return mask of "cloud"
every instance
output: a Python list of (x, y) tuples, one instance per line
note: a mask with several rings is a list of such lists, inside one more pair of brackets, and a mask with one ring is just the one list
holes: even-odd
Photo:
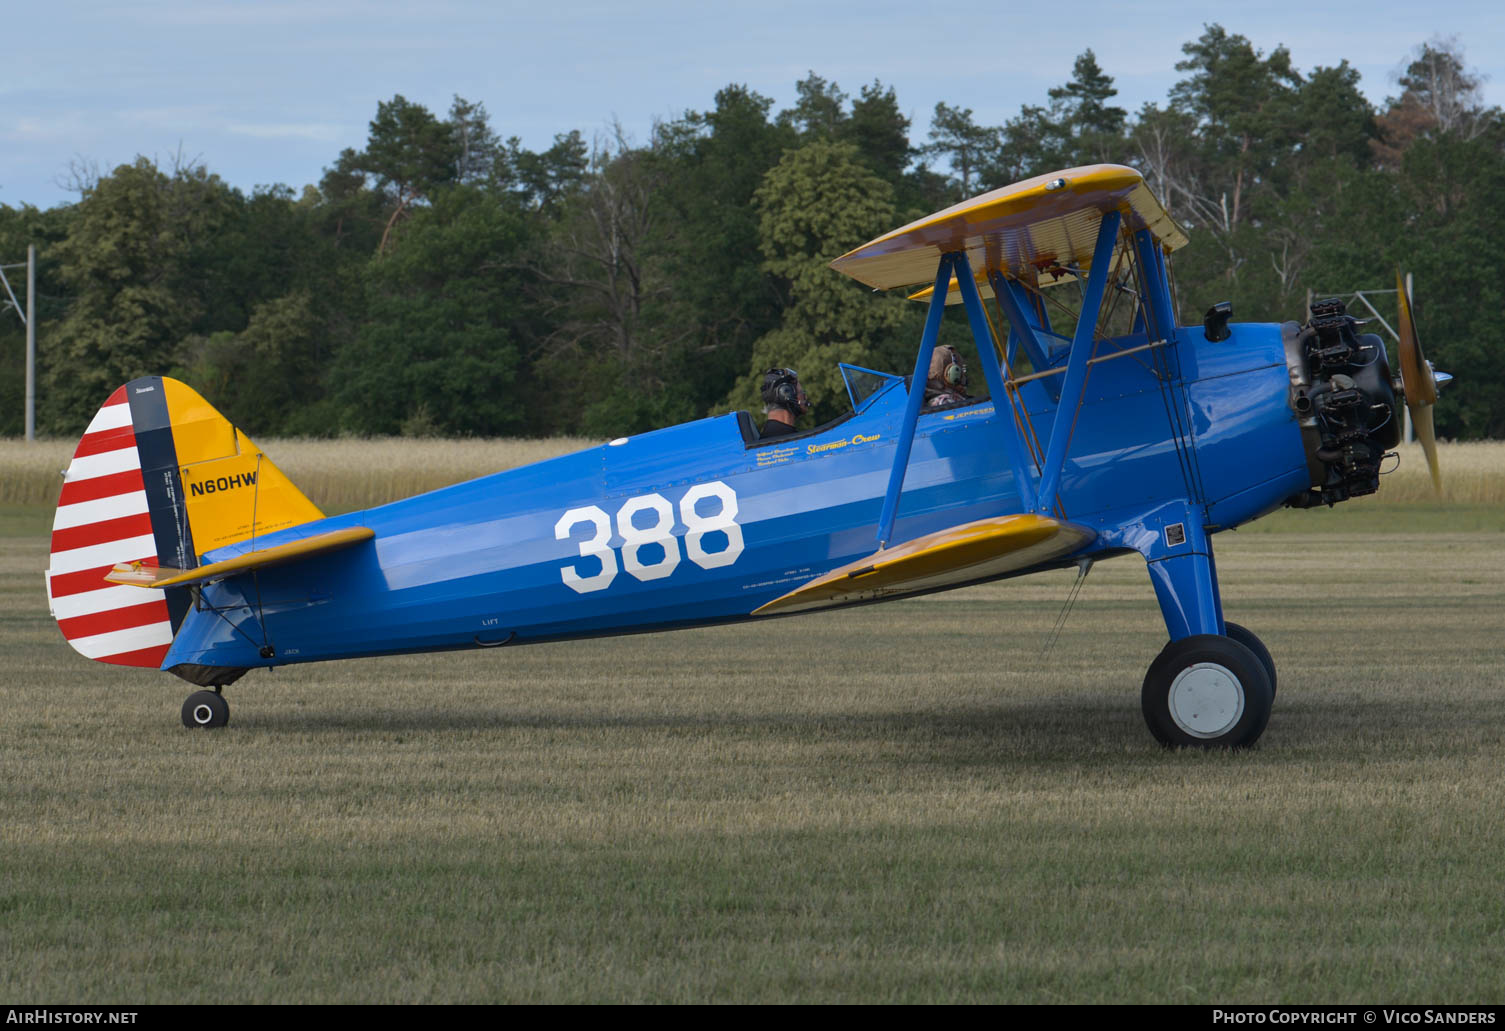
[(229, 123), (224, 126), (225, 130), (232, 134), (264, 139), (280, 139), (289, 138), (325, 141), (338, 139), (341, 135), (341, 127), (320, 123), (289, 123), (267, 124)]
[(222, 123), (218, 106), (211, 104), (190, 104), (127, 108), (115, 111), (112, 115), (120, 124), (152, 130), (164, 130), (175, 132), (212, 128)]
[(8, 125), (0, 123), (0, 139), (22, 143), (36, 143), (71, 140), (89, 127), (83, 111), (59, 111), (44, 118), (24, 116), (13, 119)]
[(260, 0), (206, 4), (199, 0), (184, 2), (147, 5), (134, 12), (135, 19), (142, 22), (181, 26), (267, 26), (276, 27), (314, 23), (351, 24), (363, 19), (411, 16), (410, 8), (396, 0), (373, 3), (369, 0), (279, 0), (275, 2)]

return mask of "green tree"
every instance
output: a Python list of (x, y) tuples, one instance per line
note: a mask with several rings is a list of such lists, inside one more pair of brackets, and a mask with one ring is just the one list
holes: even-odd
[[(52, 256), (53, 245), (64, 238), (75, 209), (66, 205), (43, 211), (27, 204), (16, 208), (0, 204), (0, 264), (25, 263), (28, 244), (37, 246), (36, 299), (38, 378), (37, 414), (39, 427), (51, 423), (49, 396), (43, 386), (43, 376), (53, 343), (55, 327), (66, 312), (65, 286), (59, 277), (57, 263)], [(25, 327), (18, 310), (8, 308), (9, 298), (0, 292), (0, 436), (18, 436), (25, 432)], [(7, 275), (20, 305), (25, 306), (25, 267), (8, 271)]]
[(1141, 171), (1150, 187), (1172, 213), (1181, 219), (1190, 222), (1189, 214), (1182, 193), (1194, 177), (1198, 159), (1195, 152), (1196, 118), (1189, 113), (1147, 102), (1137, 114), (1128, 130), (1129, 142), (1135, 159), (1132, 163)]
[(1377, 133), (1373, 109), (1360, 90), (1360, 74), (1344, 60), (1335, 67), (1316, 67), (1300, 84), (1293, 115), (1298, 152), (1295, 161), (1282, 161), (1280, 169), (1300, 174), (1320, 161), (1343, 159), (1357, 167), (1367, 167), (1371, 162), (1371, 145)]
[(1111, 77), (1102, 70), (1091, 48), (1075, 58), (1072, 78), (1064, 85), (1049, 89), (1047, 106), (1026, 104), (995, 133), (994, 150), (984, 155), (985, 177), (993, 185), (1003, 185), (1067, 167), (1109, 161), (1123, 161), (1131, 148), (1126, 133), (1127, 111), (1108, 102), (1118, 94)]
[(1051, 109), (1043, 106), (1024, 104), (1016, 117), (1009, 119), (999, 131), (998, 148), (987, 160), (990, 181), (1001, 186), (1065, 167), (1071, 163), (1067, 158), (1068, 142), (1062, 125), (1056, 121)]
[(828, 81), (812, 71), (807, 78), (796, 84), (797, 103), (791, 108), (781, 112), (775, 121), (779, 126), (796, 130), (799, 144), (819, 140), (854, 143), (865, 165), (896, 187), (900, 184), (914, 154), (908, 139), (909, 119), (901, 113), (894, 90), (876, 79), (860, 89), (858, 97), (853, 99), (834, 82)]
[[(558, 420), (574, 418), (590, 432), (641, 430), (669, 415), (660, 403), (666, 384), (665, 350), (673, 335), (664, 326), (673, 294), (648, 244), (667, 208), (662, 193), (664, 163), (659, 152), (660, 133), (645, 147), (633, 147), (618, 125), (610, 135), (599, 138), (592, 154), (590, 173), (565, 204), (531, 268), (543, 291), (536, 293), (552, 326), (538, 360), (545, 366), (556, 369), (566, 360), (579, 371), (570, 382), (556, 384), (548, 399)], [(630, 417), (630, 428), (620, 428), (620, 420)], [(688, 416), (682, 407), (673, 414)]]
[(327, 435), (337, 431), (336, 413), (322, 402), (324, 324), (311, 291), (303, 287), (281, 297), (255, 303), (244, 331), (221, 330), (205, 336), (189, 336), (180, 347), (172, 374), (190, 384), (234, 423), (257, 433), (271, 432), (304, 435)]
[(872, 83), (862, 87), (853, 103), (844, 138), (855, 145), (864, 164), (882, 178), (899, 189), (905, 182), (905, 174), (914, 155), (909, 139), (910, 119), (902, 114), (894, 90), (875, 79)]
[(1173, 107), (1197, 119), (1197, 159), (1186, 180), (1176, 184), (1199, 221), (1227, 236), (1248, 219), (1250, 197), (1289, 150), (1300, 77), (1291, 64), (1289, 50), (1279, 46), (1266, 58), (1242, 35), (1231, 35), (1215, 23), (1197, 40), (1181, 47), (1187, 57), (1175, 67), (1191, 74), (1173, 87), (1171, 96)]
[(347, 337), (362, 308), (358, 279), (369, 255), (342, 246), (321, 231), (322, 215), (316, 204), (296, 201), (287, 187), (258, 188), (249, 198), (234, 193), (223, 225), (197, 262), (197, 280), (204, 311), (174, 353), (174, 369), (235, 422), (257, 433), (332, 433), (337, 427), (325, 407), (327, 365), (341, 341)]
[(435, 193), (431, 204), (414, 213), (394, 235), (389, 254), (368, 262), (366, 276), (366, 322), (336, 357), (331, 380), (343, 430), (360, 433), (439, 433), (467, 436), (531, 431), (517, 330), (522, 319), (520, 252), (528, 241), (526, 220), (496, 197), (475, 187), (455, 186)]
[(546, 151), (535, 153), (523, 149), (516, 137), (509, 139), (506, 146), (507, 183), (521, 201), (536, 211), (549, 217), (556, 217), (565, 201), (580, 189), (588, 176), (590, 165), (590, 149), (578, 129), (555, 135), (553, 144)]
[(1119, 160), (1124, 151), (1124, 133), (1128, 112), (1107, 102), (1117, 94), (1112, 77), (1103, 72), (1090, 48), (1074, 60), (1072, 79), (1062, 86), (1051, 89), (1052, 117), (1063, 139), (1060, 157), (1065, 164), (1076, 165)]
[(776, 365), (797, 367), (811, 401), (816, 422), (833, 417), (843, 409), (845, 393), (837, 363), (881, 364), (887, 338), (904, 322), (903, 300), (879, 297), (828, 268), (830, 261), (893, 225), (893, 188), (864, 167), (856, 147), (818, 140), (788, 154), (768, 173), (756, 195), (764, 266), (787, 294), (781, 325), (758, 340), (753, 350), (753, 370), (741, 378), (726, 399), (728, 407), (758, 409), (762, 370)]
[[(377, 113), (369, 125), (367, 146), (359, 152), (346, 148), (335, 165), (335, 172), (351, 181), (357, 173), (384, 201), (385, 221), (377, 250), (386, 252), (394, 226), (418, 204), (429, 199), (435, 189), (456, 182), (460, 175), (461, 145), (467, 134), (433, 115), (426, 107), (408, 101), (400, 94), (378, 105)], [(466, 117), (474, 117), (475, 111), (464, 111)]]
[(316, 211), (322, 233), (335, 247), (360, 253), (365, 256), (379, 247), (387, 217), (382, 196), (368, 187), (366, 175), (354, 167), (358, 161), (355, 150), (345, 149), (333, 166), (325, 169), (317, 187), (307, 187), (300, 204)]
[(1376, 279), (1397, 266), (1415, 273), (1419, 328), (1427, 357), (1457, 377), (1439, 396), (1436, 419), (1440, 435), (1476, 438), (1505, 436), (1505, 345), (1498, 315), (1505, 303), (1505, 279), (1493, 262), (1460, 260), (1461, 255), (1490, 255), (1505, 229), (1505, 156), (1499, 136), (1483, 135), (1470, 139), (1460, 130), (1412, 142), (1392, 183), (1399, 197), (1391, 207), (1402, 215), (1390, 227), (1392, 245), (1387, 254), (1389, 268), (1375, 271)]
[[(720, 402), (734, 379), (746, 370), (755, 340), (778, 324), (783, 297), (762, 265), (755, 194), (767, 173), (797, 141), (796, 130), (769, 120), (771, 100), (735, 83), (717, 92), (715, 108), (702, 113), (692, 112), (663, 128), (655, 143), (661, 180), (656, 192), (662, 207), (644, 246), (669, 297), (654, 302), (658, 318), (652, 330), (663, 341), (662, 368), (657, 378), (671, 398), (664, 398), (664, 415), (681, 410), (702, 414)], [(642, 392), (638, 382), (618, 379), (622, 390)]]
[(829, 82), (811, 70), (806, 79), (796, 82), (797, 100), (793, 108), (781, 112), (778, 118), (779, 124), (795, 128), (803, 141), (818, 139), (835, 140), (845, 135), (849, 117), (846, 110), (848, 95), (841, 90), (835, 82)]
[(489, 116), (483, 103), (470, 102), (455, 94), (447, 121), (452, 140), (456, 181), (470, 185), (490, 185), (505, 176), (505, 148), (490, 125)]
[(919, 149), (926, 157), (944, 157), (953, 173), (950, 183), (955, 199), (970, 197), (990, 184), (982, 181), (991, 161), (1001, 148), (1002, 132), (999, 128), (976, 125), (971, 108), (956, 108), (939, 101), (935, 108), (929, 133), (930, 142)]
[(181, 341), (196, 329), (206, 310), (201, 272), (224, 226), (233, 216), (237, 195), (202, 167), (181, 168), (167, 175), (148, 159), (140, 158), (133, 164), (121, 166), (84, 193), (64, 239), (50, 250), (72, 300), (67, 315), (49, 341), (45, 382), (49, 397), (47, 430), (70, 434), (81, 430), (103, 399), (122, 382), (168, 368)]

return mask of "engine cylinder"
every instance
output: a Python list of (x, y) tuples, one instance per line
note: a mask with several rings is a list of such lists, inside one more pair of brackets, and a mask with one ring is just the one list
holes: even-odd
[(1383, 341), (1375, 334), (1358, 332), (1360, 322), (1347, 313), (1341, 300), (1331, 299), (1313, 304), (1311, 319), (1303, 326), (1291, 321), (1282, 326), (1290, 381), (1290, 404), (1301, 427), (1311, 475), (1311, 489), (1286, 500), (1289, 506), (1302, 507), (1333, 503), (1377, 492), (1381, 461), (1400, 438), (1397, 398)]

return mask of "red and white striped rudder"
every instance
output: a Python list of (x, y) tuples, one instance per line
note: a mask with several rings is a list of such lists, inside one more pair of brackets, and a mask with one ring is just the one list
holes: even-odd
[(116, 563), (157, 562), (157, 549), (126, 386), (115, 391), (89, 424), (67, 470), (53, 526), (49, 565), (45, 576), (50, 608), (71, 647), (88, 658), (113, 664), (159, 668), (175, 633), (167, 601), (161, 593), (112, 583), (104, 579)]

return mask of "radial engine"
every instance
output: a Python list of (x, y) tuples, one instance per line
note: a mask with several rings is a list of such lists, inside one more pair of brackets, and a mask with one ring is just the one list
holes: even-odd
[(1400, 439), (1400, 408), (1383, 341), (1377, 334), (1359, 332), (1360, 321), (1348, 314), (1342, 300), (1330, 299), (1313, 304), (1310, 319), (1304, 326), (1291, 321), (1282, 326), (1290, 381), (1290, 403), (1300, 424), (1311, 476), (1311, 489), (1288, 498), (1287, 506), (1306, 508), (1377, 492), (1382, 461)]

